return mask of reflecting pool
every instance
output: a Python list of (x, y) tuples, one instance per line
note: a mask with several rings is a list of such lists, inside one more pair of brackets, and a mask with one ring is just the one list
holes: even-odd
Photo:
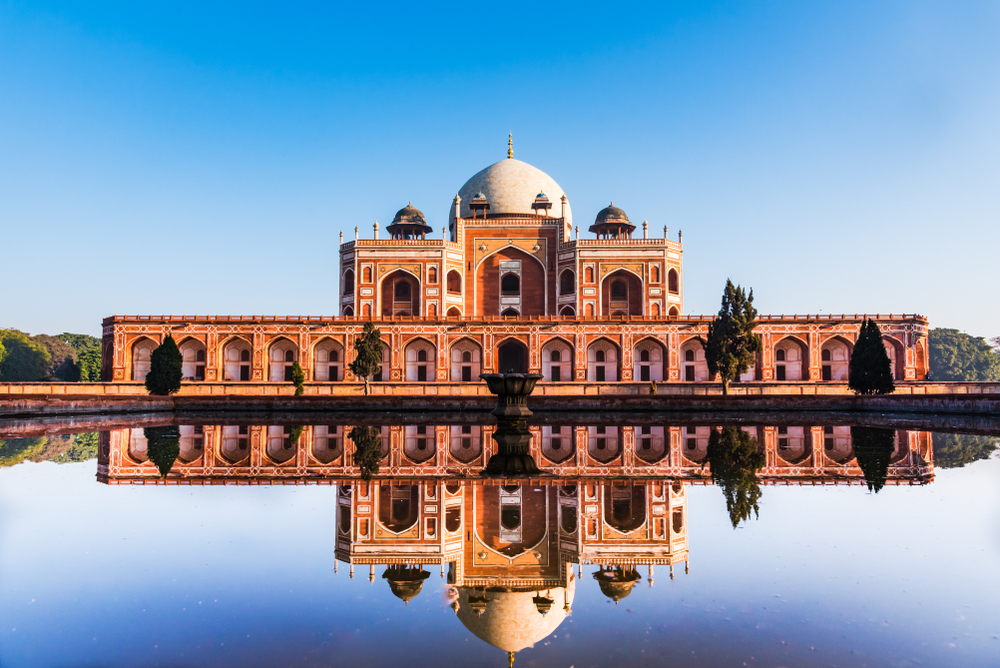
[(157, 666), (510, 665), (824, 666), (994, 666), (1000, 663), (1000, 466), (997, 420), (921, 416), (765, 415), (691, 415), (687, 416), (536, 414), (524, 427), (539, 474), (517, 479), (485, 478), (482, 473), (508, 431), (487, 415), (424, 416), (327, 414), (320, 416), (144, 416), (0, 422), (0, 666)]

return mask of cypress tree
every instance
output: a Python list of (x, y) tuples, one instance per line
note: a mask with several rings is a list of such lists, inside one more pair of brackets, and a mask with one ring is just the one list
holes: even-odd
[(361, 480), (367, 481), (379, 473), (379, 463), (382, 457), (381, 448), (380, 428), (375, 426), (355, 426), (349, 435), (355, 445), (354, 462), (359, 468)]
[(182, 356), (172, 336), (168, 335), (161, 344), (152, 352), (150, 360), (150, 369), (146, 377), (145, 385), (150, 394), (164, 396), (175, 393), (180, 389), (182, 376)]
[(707, 338), (697, 337), (704, 349), (708, 368), (712, 376), (719, 375), (721, 379), (723, 394), (727, 396), (729, 383), (747, 371), (755, 360), (755, 354), (762, 350), (762, 344), (759, 335), (753, 333), (757, 312), (753, 305), (753, 290), (747, 295), (740, 286), (734, 286), (728, 278), (720, 310), (713, 322), (709, 324)]
[(895, 433), (893, 429), (872, 427), (851, 426), (852, 443), (857, 463), (862, 471), (869, 490), (876, 493), (882, 489), (886, 482), (890, 460), (895, 444)]
[(755, 516), (759, 516), (759, 500), (762, 494), (757, 473), (766, 463), (766, 456), (760, 449), (758, 441), (748, 433), (736, 427), (727, 426), (717, 430), (713, 430), (710, 436), (707, 455), (713, 482), (721, 488), (724, 494), (731, 522), (734, 528), (738, 528), (739, 523), (750, 518), (751, 510)]
[(149, 460), (156, 466), (161, 476), (165, 478), (170, 471), (180, 452), (180, 434), (178, 426), (163, 426), (159, 427), (148, 427), (143, 430), (147, 440), (147, 452)]
[(295, 389), (294, 396), (301, 396), (304, 392), (304, 387), (305, 375), (303, 370), (298, 361), (294, 361), (291, 370), (291, 379)]
[(849, 361), (849, 388), (858, 394), (866, 395), (891, 393), (895, 389), (891, 364), (882, 339), (882, 335), (878, 326), (873, 320), (865, 319), (862, 324), (860, 332)]
[(365, 323), (362, 333), (355, 338), (356, 359), (349, 364), (350, 369), (357, 376), (365, 379), (365, 396), (369, 395), (369, 378), (381, 369), (383, 344), (381, 338), (380, 330), (369, 321)]

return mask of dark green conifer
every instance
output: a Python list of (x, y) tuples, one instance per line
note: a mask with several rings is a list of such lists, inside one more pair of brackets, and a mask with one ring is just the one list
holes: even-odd
[(152, 352), (150, 360), (150, 369), (146, 376), (145, 385), (150, 394), (164, 396), (175, 393), (180, 389), (182, 376), (182, 356), (172, 336), (168, 335), (161, 344)]
[(356, 359), (349, 364), (350, 369), (357, 376), (365, 379), (365, 396), (369, 395), (369, 378), (381, 369), (383, 344), (381, 338), (380, 330), (369, 321), (365, 323), (362, 333), (355, 338)]
[(354, 462), (358, 467), (362, 480), (368, 481), (379, 472), (379, 463), (382, 457), (381, 448), (380, 428), (375, 426), (355, 426), (349, 435), (355, 445)]
[(291, 379), (295, 389), (294, 396), (301, 396), (304, 392), (304, 387), (305, 375), (303, 370), (298, 361), (294, 361), (291, 370)]
[(869, 490), (876, 493), (885, 485), (887, 477), (890, 460), (895, 447), (895, 433), (893, 429), (872, 427), (851, 426), (852, 443), (856, 460), (862, 471)]
[(707, 455), (713, 482), (722, 489), (732, 524), (735, 529), (743, 521), (749, 519), (752, 510), (755, 516), (759, 516), (759, 503), (762, 493), (757, 473), (766, 463), (766, 456), (761, 450), (757, 440), (748, 433), (736, 427), (729, 426), (713, 431), (710, 436)]
[(713, 377), (718, 373), (722, 383), (723, 394), (727, 396), (729, 383), (744, 373), (754, 364), (756, 354), (762, 350), (762, 344), (759, 335), (753, 333), (757, 312), (753, 305), (753, 292), (751, 288), (748, 296), (740, 286), (734, 286), (728, 278), (721, 307), (715, 319), (709, 324), (707, 338), (697, 337), (704, 349), (708, 370)]
[(858, 394), (870, 395), (891, 393), (895, 389), (891, 364), (882, 339), (882, 335), (878, 325), (872, 320), (865, 318), (849, 361), (849, 388)]
[(163, 478), (167, 476), (180, 453), (180, 432), (178, 426), (163, 426), (159, 427), (148, 427), (143, 430), (147, 440), (147, 454), (150, 461), (154, 463)]

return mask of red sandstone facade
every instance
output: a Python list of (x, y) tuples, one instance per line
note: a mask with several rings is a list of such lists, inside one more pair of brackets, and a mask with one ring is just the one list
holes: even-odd
[[(115, 316), (104, 319), (104, 381), (140, 381), (145, 378), (151, 350), (171, 333), (184, 354), (184, 377), (191, 382), (287, 382), (293, 362), (299, 362), (311, 383), (356, 383), (349, 370), (354, 340), (366, 320), (378, 321), (386, 346), (382, 371), (376, 382), (479, 382), (479, 373), (514, 370), (542, 373), (546, 382), (711, 382), (697, 337), (705, 335), (710, 317), (684, 315), (682, 239), (648, 238), (648, 223), (642, 223), (641, 239), (625, 211), (612, 205), (599, 212), (589, 229), (597, 238), (580, 240), (567, 196), (549, 175), (510, 157), (474, 175), (453, 199), (443, 239), (427, 239), (433, 231), (421, 211), (407, 204), (386, 228), (389, 238), (380, 240), (377, 222), (371, 239), (341, 240), (339, 316), (307, 317), (239, 316)], [(742, 381), (846, 382), (848, 361), (863, 315), (830, 316), (763, 316), (757, 329), (765, 348)], [(898, 380), (923, 380), (928, 369), (927, 320), (917, 315), (876, 316)]]

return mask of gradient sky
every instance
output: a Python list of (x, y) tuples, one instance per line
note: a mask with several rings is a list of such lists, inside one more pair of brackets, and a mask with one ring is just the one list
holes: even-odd
[(760, 313), (916, 312), (979, 336), (1000, 336), (994, 289), (1000, 234), (1000, 4), (993, 2), (660, 2), (642, 5), (528, 3), (499, 5), (275, 4), (24, 3), (0, 1), (0, 325), (36, 332), (100, 332), (101, 317), (113, 314), (335, 314), (339, 232), (385, 224), (409, 200), (426, 213), (437, 238), (453, 195), (472, 174), (505, 156), (507, 132), (514, 131), (515, 155), (549, 173), (564, 187), (583, 230), (610, 199), (658, 236), (664, 225), (684, 231), (687, 313), (714, 313), (726, 278), (753, 288)]

